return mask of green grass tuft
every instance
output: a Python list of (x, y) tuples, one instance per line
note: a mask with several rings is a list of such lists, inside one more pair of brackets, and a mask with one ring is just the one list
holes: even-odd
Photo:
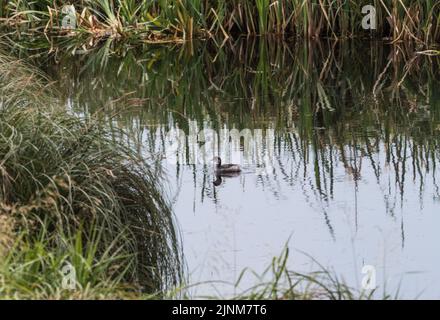
[[(93, 119), (81, 120), (55, 104), (41, 81), (41, 77), (28, 66), (0, 55), (0, 218), (2, 229), (7, 230), (0, 240), (2, 254), (7, 257), (2, 263), (3, 281), (16, 283), (25, 293), (33, 282), (25, 277), (43, 277), (44, 282), (36, 281), (43, 296), (58, 295), (58, 285), (54, 277), (62, 263), (68, 260), (78, 268), (81, 286), (85, 290), (107, 274), (109, 280), (127, 284), (144, 292), (152, 293), (161, 292), (179, 283), (181, 275), (181, 261), (171, 209), (163, 194), (160, 171), (140, 158), (138, 154), (127, 146), (113, 140), (115, 132), (101, 126)], [(2, 283), (2, 289), (9, 297), (15, 293), (6, 288), (12, 283)]]

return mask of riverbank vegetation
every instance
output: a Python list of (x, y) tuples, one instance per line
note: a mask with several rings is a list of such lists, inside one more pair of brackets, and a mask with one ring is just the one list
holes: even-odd
[[(160, 170), (140, 158), (135, 151), (112, 140), (114, 132), (97, 124), (93, 119), (84, 120), (67, 113), (65, 108), (59, 107), (38, 73), (30, 67), (14, 59), (0, 55), (0, 287), (0, 298), (103, 298), (140, 293), (154, 294), (163, 292), (181, 282), (181, 260), (171, 210), (159, 182), (161, 178)], [(75, 287), (68, 289), (62, 279), (74, 270)]]
[[(357, 185), (363, 169), (370, 164), (380, 187), (386, 167), (394, 167), (395, 187), (383, 192), (388, 214), (393, 217), (403, 197), (409, 174), (423, 188), (425, 179), (433, 179), (437, 198), (440, 194), (436, 181), (439, 152), (438, 57), (439, 51), (430, 49), (440, 41), (440, 5), (433, 1), (373, 0), (378, 12), (378, 28), (374, 32), (362, 29), (362, 7), (371, 1), (290, 0), (222, 1), (144, 1), (82, 0), (72, 1), (77, 24), (73, 30), (62, 26), (64, 1), (0, 1), (0, 23), (6, 35), (38, 48), (61, 41), (70, 48), (100, 47), (75, 58), (58, 55), (58, 85), (48, 85), (45, 77), (27, 64), (0, 53), (0, 298), (11, 299), (153, 299), (168, 297), (187, 297), (177, 231), (162, 183), (162, 172), (152, 159), (143, 160), (134, 141), (145, 115), (149, 121), (187, 129), (189, 120), (219, 128), (227, 121), (231, 127), (244, 128), (274, 127), (283, 129), (276, 138), (277, 152), (290, 152), (296, 161), (284, 172), (290, 181), (302, 166), (314, 172), (309, 182), (315, 192), (309, 197), (321, 207), (330, 232), (334, 229), (325, 209), (328, 200), (333, 198), (334, 159), (341, 157), (344, 169)], [(275, 260), (256, 286), (239, 294), (238, 299), (371, 299), (374, 295), (352, 289), (330, 271), (302, 274), (287, 269), (287, 252)], [(346, 55), (352, 49), (348, 43), (306, 41), (300, 44), (275, 46), (265, 40), (243, 44), (230, 42), (222, 47), (189, 43), (179, 49), (158, 47), (146, 49), (143, 43), (180, 42), (193, 39), (231, 40), (242, 35), (269, 35), (278, 38), (368, 38), (385, 39), (398, 45), (385, 50), (372, 46), (347, 60)], [(113, 46), (112, 39), (120, 39), (139, 44), (136, 48)], [(66, 288), (65, 280), (75, 270), (75, 288)], [(208, 196), (212, 183), (210, 179), (203, 179), (202, 191)], [(54, 91), (75, 88), (75, 98), (63, 91), (58, 98)], [(127, 115), (123, 110), (143, 107), (142, 112)], [(384, 163), (376, 160), (380, 149), (385, 149)], [(127, 140), (123, 132), (134, 132)], [(361, 137), (356, 135), (360, 128), (365, 134)], [(156, 133), (149, 132), (153, 139), (159, 139)], [(414, 53), (414, 47), (426, 56)], [(102, 108), (111, 113), (100, 114)], [(106, 119), (97, 122), (94, 116)], [(368, 137), (374, 130), (376, 138)], [(164, 126), (164, 132), (173, 128)]]
[[(413, 42), (424, 45), (440, 42), (440, 6), (437, 1), (427, 0), (364, 0), (360, 1), (300, 0), (254, 0), (250, 1), (236, 0), (227, 1), (219, 0), (170, 0), (152, 1), (130, 0), (75, 0), (68, 2), (72, 7), (63, 13), (66, 2), (57, 0), (31, 1), (14, 0), (10, 1), (0, 0), (0, 15), (2, 24), (7, 25), (11, 33), (25, 35), (45, 34), (51, 41), (58, 37), (88, 40), (83, 44), (94, 45), (104, 38), (120, 38), (133, 41), (152, 42), (176, 42), (197, 38), (226, 38), (244, 35), (255, 35), (272, 34), (285, 37), (296, 37), (313, 38), (322, 37), (339, 39), (356, 37), (361, 38), (370, 37), (398, 42)], [(373, 30), (365, 30), (362, 26), (362, 21), (366, 14), (362, 8), (367, 5), (372, 5), (376, 8), (377, 18), (377, 28)], [(62, 22), (66, 16), (70, 11), (77, 22), (72, 30), (66, 27)]]

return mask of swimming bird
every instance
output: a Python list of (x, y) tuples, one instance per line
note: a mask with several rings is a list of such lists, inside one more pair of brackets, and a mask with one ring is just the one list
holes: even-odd
[(215, 157), (214, 159), (215, 163), (215, 167), (216, 175), (218, 176), (232, 174), (236, 174), (241, 172), (241, 169), (239, 165), (235, 164), (222, 164), (221, 158), (219, 157)]

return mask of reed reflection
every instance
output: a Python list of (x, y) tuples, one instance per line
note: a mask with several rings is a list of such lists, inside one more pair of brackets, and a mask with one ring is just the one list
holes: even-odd
[[(332, 223), (332, 215), (339, 211), (342, 200), (352, 203), (356, 229), (358, 225), (358, 216), (369, 195), (360, 190), (374, 186), (381, 196), (375, 208), (395, 218), (403, 211), (406, 199), (418, 203), (417, 210), (422, 211), (426, 201), (440, 202), (438, 181), (440, 116), (439, 59), (418, 55), (407, 49), (378, 43), (333, 42), (285, 43), (256, 39), (227, 43), (220, 49), (209, 43), (192, 43), (182, 47), (165, 47), (141, 48), (110, 55), (108, 46), (84, 57), (63, 59), (55, 73), (59, 75), (66, 102), (75, 112), (90, 116), (104, 107), (107, 112), (104, 119), (128, 134), (134, 148), (164, 158), (166, 154), (166, 136), (172, 130), (181, 130), (188, 135), (192, 124), (199, 130), (211, 130), (220, 134), (220, 130), (274, 130), (272, 140), (250, 155), (246, 153), (246, 141), (242, 140), (230, 149), (239, 155), (245, 172), (238, 178), (244, 191), (262, 190), (276, 200), (287, 199), (293, 194), (299, 194), (312, 210), (320, 211), (331, 235), (337, 232)], [(204, 144), (199, 141), (191, 142), (186, 138), (185, 150), (181, 150), (175, 165), (165, 165), (171, 177), (169, 182), (177, 188), (192, 188), (194, 192), (194, 207), (206, 201), (222, 202), (221, 190), (231, 179), (218, 180), (209, 164), (194, 163), (188, 156), (190, 148), (201, 148)], [(267, 155), (273, 148), (273, 162), (266, 168), (259, 166), (255, 158)], [(191, 187), (181, 175), (189, 171), (193, 177)], [(419, 194), (407, 193), (407, 189), (415, 186)], [(350, 198), (342, 192), (342, 188), (351, 188)], [(404, 223), (402, 218), (402, 246), (405, 238)]]

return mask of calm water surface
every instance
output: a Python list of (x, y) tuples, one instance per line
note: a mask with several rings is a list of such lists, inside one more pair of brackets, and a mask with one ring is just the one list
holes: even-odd
[[(103, 108), (108, 116), (102, 120), (130, 134), (130, 143), (146, 156), (159, 159), (167, 174), (167, 184), (181, 232), (190, 283), (205, 282), (193, 292), (198, 295), (229, 295), (253, 285), (258, 281), (250, 273), (236, 289), (233, 285), (245, 267), (261, 274), (286, 245), (290, 248), (289, 268), (298, 271), (316, 271), (318, 267), (311, 257), (334, 271), (354, 287), (360, 287), (363, 265), (376, 266), (378, 286), (392, 293), (399, 288), (405, 297), (414, 298), (420, 294), (429, 298), (440, 298), (440, 227), (439, 150), (440, 118), (439, 59), (417, 56), (383, 44), (329, 43), (275, 43), (259, 40), (226, 44), (220, 51), (207, 43), (188, 44), (183, 47), (157, 47), (135, 48), (107, 57), (108, 45), (91, 54), (62, 59), (51, 68), (60, 82), (60, 89), (69, 108), (79, 114), (87, 116)], [(258, 145), (245, 139), (219, 147), (217, 151), (243, 166), (243, 172), (239, 177), (225, 178), (219, 186), (214, 186), (215, 177), (208, 152), (205, 164), (191, 162), (191, 148), (200, 150), (204, 144), (198, 141), (178, 150), (178, 164), (167, 150), (167, 133), (178, 128), (187, 134), (192, 130), (211, 129), (215, 131), (237, 129), (262, 130), (265, 143)], [(270, 165), (258, 162), (263, 158), (270, 159)]]

